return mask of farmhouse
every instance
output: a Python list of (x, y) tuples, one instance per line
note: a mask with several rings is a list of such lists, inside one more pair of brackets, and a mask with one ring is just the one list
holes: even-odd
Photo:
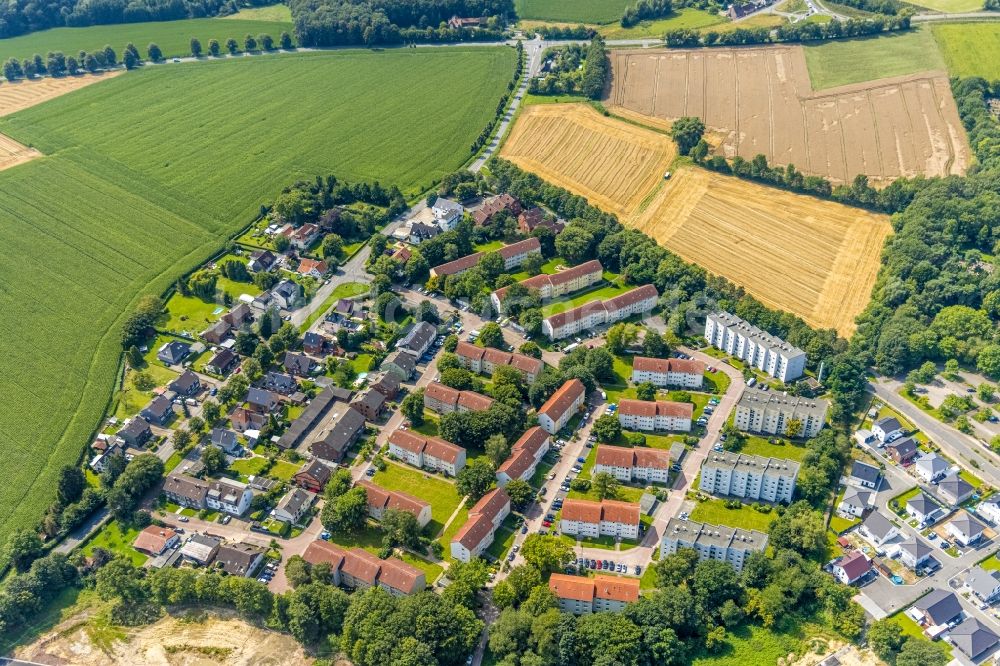
[(576, 414), (584, 403), (586, 392), (584, 384), (578, 379), (574, 378), (564, 383), (543, 405), (538, 411), (538, 421), (540, 426), (550, 434), (556, 434), (567, 425), (572, 416)]
[(611, 500), (604, 500), (597, 502), (587, 500), (565, 499), (561, 513), (560, 528), (562, 533), (596, 539), (602, 536), (609, 536), (627, 539), (637, 539), (639, 534), (640, 508), (638, 504)]
[(458, 390), (437, 382), (431, 382), (424, 388), (424, 406), (432, 411), (442, 414), (455, 412), (484, 411), (488, 410), (494, 403), (494, 399), (472, 391)]
[[(535, 236), (503, 247), (497, 251), (503, 259), (506, 271), (521, 265), (528, 256), (541, 253), (540, 241)], [(433, 267), (430, 271), (431, 277), (458, 275), (465, 272), (478, 265), (485, 252), (479, 252)]]
[(656, 305), (659, 294), (654, 286), (648, 284), (630, 290), (612, 298), (602, 301), (591, 301), (573, 309), (543, 319), (542, 326), (543, 333), (551, 340), (561, 339), (604, 324), (611, 324), (637, 314), (649, 313)]
[(634, 448), (600, 445), (597, 450), (594, 473), (609, 473), (617, 479), (624, 482), (642, 481), (650, 483), (668, 483), (671, 461), (670, 452), (662, 450), (639, 447)]
[(389, 437), (389, 453), (415, 467), (443, 472), (450, 476), (455, 476), (464, 468), (466, 459), (466, 449), (436, 437), (426, 437), (412, 431), (404, 430), (396, 430)]
[(660, 560), (682, 548), (692, 549), (697, 552), (701, 561), (713, 559), (729, 563), (737, 572), (741, 572), (747, 557), (754, 552), (762, 552), (766, 549), (768, 537), (765, 533), (726, 526), (720, 526), (675, 518), (671, 518), (664, 529), (660, 550)]
[(734, 421), (737, 428), (749, 432), (810, 438), (818, 434), (824, 425), (829, 402), (821, 399), (810, 399), (747, 387), (744, 390), (735, 410)]
[(707, 493), (725, 496), (734, 496), (748, 499), (790, 503), (793, 499), (799, 467), (798, 463), (792, 460), (772, 458), (723, 451), (710, 453), (701, 467), (700, 490)]
[(766, 332), (738, 317), (727, 312), (718, 312), (709, 315), (706, 320), (705, 339), (713, 346), (732, 356), (736, 357), (786, 383), (803, 375), (806, 362), (805, 352)]
[(366, 490), (369, 516), (376, 520), (381, 520), (386, 510), (392, 509), (404, 511), (413, 514), (421, 528), (425, 527), (431, 520), (431, 506), (426, 502), (409, 494), (398, 491), (388, 490), (366, 480), (362, 480), (357, 483)]
[(505, 352), (494, 348), (477, 346), (461, 340), (456, 347), (455, 353), (463, 367), (477, 374), (492, 374), (497, 367), (504, 366), (510, 366), (518, 370), (529, 384), (534, 382), (544, 367), (544, 363), (539, 359), (516, 352)]
[(452, 539), (450, 546), (452, 557), (461, 562), (468, 562), (474, 557), (480, 556), (490, 545), (493, 541), (496, 531), (510, 512), (510, 498), (502, 488), (496, 488), (484, 495), (469, 511), (467, 522), (462, 526)]
[(527, 430), (513, 445), (510, 456), (501, 464), (496, 473), (497, 482), (498, 486), (503, 487), (512, 480), (517, 479), (528, 481), (533, 477), (539, 463), (549, 449), (550, 437), (541, 427), (536, 426)]
[(630, 430), (653, 431), (679, 431), (686, 432), (690, 431), (694, 405), (689, 403), (662, 401), (645, 401), (629, 399), (620, 399), (617, 414), (622, 427)]
[[(600, 262), (596, 260), (591, 260), (579, 265), (554, 274), (540, 274), (516, 283), (525, 289), (537, 291), (540, 299), (550, 299), (560, 297), (593, 286), (603, 280), (603, 268)], [(496, 309), (501, 312), (502, 304), (511, 287), (507, 286), (495, 291), (491, 294), (491, 299)]]
[(705, 363), (694, 359), (682, 359), (676, 358), (664, 359), (636, 356), (633, 361), (632, 383), (637, 384), (648, 382), (660, 387), (673, 386), (688, 389), (701, 390), (704, 381)]
[(549, 590), (559, 599), (559, 607), (562, 612), (580, 615), (596, 612), (617, 612), (623, 609), (626, 604), (633, 603), (638, 600), (640, 591), (640, 582), (636, 579), (597, 574), (593, 578), (555, 573), (549, 578)]

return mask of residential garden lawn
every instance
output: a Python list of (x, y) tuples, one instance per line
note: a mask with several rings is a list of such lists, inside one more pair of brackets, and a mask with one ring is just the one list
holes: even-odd
[[(1, 453), (10, 461), (0, 496), (0, 545), (16, 529), (34, 525), (54, 497), (58, 469), (78, 458), (109, 403), (121, 361), (120, 328), (142, 294), (162, 294), (184, 273), (207, 261), (289, 183), (331, 173), (343, 181), (374, 180), (399, 186), (406, 196), (415, 197), (469, 160), (468, 147), (492, 117), (514, 69), (515, 50), (501, 47), (460, 47), (444, 49), (343, 50), (142, 68), (0, 119), (0, 131), (43, 152), (46, 157), (0, 172), (0, 190), (7, 194), (0, 212), (0, 232), (6, 241), (0, 275), (6, 327), (0, 365), (0, 394), (11, 396), (0, 413)], [(24, 355), (13, 341), (30, 339), (47, 353)], [(101, 37), (92, 48), (128, 40)], [(66, 42), (56, 47), (71, 54), (76, 48)], [(99, 28), (129, 31), (135, 24)], [(30, 46), (27, 55), (50, 48)], [(232, 106), (239, 99), (255, 103)]]
[(118, 521), (112, 520), (99, 530), (95, 536), (86, 542), (83, 548), (84, 555), (91, 555), (95, 548), (99, 547), (115, 554), (124, 556), (137, 566), (141, 566), (149, 558), (133, 548), (132, 544), (140, 531), (134, 528), (130, 528), (123, 532)]
[(433, 412), (425, 408), (424, 413), (424, 423), (418, 426), (412, 426), (412, 430), (428, 437), (437, 436), (439, 432), (439, 421), (437, 415)]
[(671, 14), (667, 17), (659, 19), (642, 21), (636, 25), (629, 28), (624, 28), (618, 23), (600, 26), (599, 33), (607, 39), (633, 39), (647, 37), (661, 37), (670, 30), (683, 29), (703, 29), (727, 22), (725, 18), (715, 13), (692, 8), (685, 8)]
[(554, 465), (543, 460), (538, 465), (533, 476), (530, 481), (531, 486), (537, 489), (543, 484)]
[[(1000, 78), (1000, 24), (993, 22), (962, 23), (935, 25), (931, 30), (950, 74), (964, 77), (981, 76), (989, 80)], [(949, 4), (952, 0), (931, 0), (936, 4)], [(954, 0), (959, 2), (974, 2), (981, 5), (977, 0)], [(925, 6), (929, 6), (927, 2), (921, 2)]]
[(784, 444), (772, 444), (768, 439), (757, 436), (747, 436), (746, 442), (739, 452), (766, 457), (782, 458), (801, 462), (809, 451), (804, 445), (779, 438), (778, 441), (789, 443)]
[(325, 315), (332, 306), (342, 298), (349, 298), (362, 295), (366, 293), (370, 290), (370, 286), (366, 284), (357, 282), (347, 282), (337, 286), (323, 302), (303, 323), (300, 327), (300, 332), (305, 332), (311, 327), (313, 323)]
[(371, 479), (375, 484), (391, 490), (401, 491), (422, 499), (431, 504), (432, 519), (427, 528), (429, 534), (437, 534), (442, 528), (458, 506), (462, 498), (458, 494), (454, 484), (437, 477), (418, 470), (390, 463), (384, 471), (380, 471)]
[(44, 55), (50, 51), (61, 51), (67, 55), (75, 55), (81, 50), (92, 52), (111, 44), (120, 63), (126, 43), (133, 42), (138, 49), (142, 58), (147, 58), (147, 44), (157, 43), (166, 58), (190, 55), (190, 39), (197, 36), (207, 54), (209, 39), (218, 39), (223, 53), (225, 53), (225, 41), (230, 37), (236, 39), (242, 52), (245, 34), (271, 34), (276, 44), (282, 31), (287, 31), (294, 38), (294, 27), (289, 20), (276, 21), (204, 18), (199, 19), (106, 25), (71, 28), (55, 28), (0, 40), (2, 61), (14, 56), (19, 59), (29, 58), (38, 53)]
[(225, 20), (272, 21), (291, 23), (291, 15), (290, 8), (285, 4), (276, 4), (262, 7), (248, 7), (240, 9), (237, 13), (224, 17)]
[(931, 70), (944, 70), (945, 64), (930, 29), (919, 27), (908, 31), (889, 33), (878, 36), (846, 40), (831, 40), (816, 44), (804, 43), (804, 50), (813, 90), (820, 90), (855, 83)]
[(373, 356), (367, 353), (358, 353), (355, 358), (351, 360), (351, 365), (355, 372), (359, 374), (365, 372), (370, 372), (370, 367)]
[(474, 252), (490, 252), (498, 250), (506, 244), (502, 240), (495, 240), (486, 243), (480, 244), (474, 246)]
[[(638, 488), (621, 484), (616, 495), (613, 499), (626, 502), (638, 503), (642, 495), (645, 491), (644, 488)], [(586, 492), (575, 491), (571, 490), (566, 496), (571, 499), (581, 499), (595, 501), (601, 501), (596, 492), (592, 489)]]
[(971, 472), (965, 469), (960, 469), (959, 476), (970, 484), (977, 492), (983, 485), (983, 481)]
[(713, 372), (705, 372), (705, 390), (717, 394), (721, 395), (725, 393), (730, 385), (731, 381), (728, 375), (720, 370), (716, 370)]
[(139, 372), (150, 375), (157, 387), (165, 387), (180, 374), (159, 364), (157, 365), (147, 365), (138, 372), (132, 369), (127, 370), (123, 388), (117, 395), (117, 402), (112, 414), (120, 419), (131, 417), (141, 411), (153, 398), (155, 394), (153, 390), (144, 391), (139, 389), (135, 384)]
[(593, 23), (600, 24), (617, 22), (624, 13), (625, 8), (630, 4), (630, 0), (515, 0), (515, 8), (518, 18), (579, 23)]
[(463, 505), (459, 510), (454, 519), (446, 529), (442, 531), (437, 541), (441, 544), (444, 550), (444, 556), (447, 561), (454, 561), (450, 553), (450, 545), (451, 541), (454, 536), (468, 520), (468, 508)]
[(903, 612), (900, 612), (895, 615), (891, 616), (892, 621), (899, 625), (902, 629), (904, 634), (908, 637), (920, 639), (925, 639), (921, 627), (913, 620)]
[(605, 300), (629, 291), (632, 287), (623, 286), (619, 283), (606, 283), (582, 292), (578, 292), (571, 296), (554, 299), (542, 307), (542, 313), (545, 318), (577, 307), (594, 300)]
[(713, 499), (702, 502), (698, 502), (690, 514), (690, 519), (695, 521), (761, 531), (766, 533), (770, 524), (777, 516), (776, 512), (764, 513), (756, 511), (749, 505), (744, 504), (738, 509), (727, 509), (722, 499)]
[(266, 475), (284, 481), (289, 481), (294, 474), (302, 467), (301, 463), (293, 463), (278, 459)]
[(1000, 570), (1000, 560), (995, 553), (990, 555), (985, 559), (979, 562), (978, 565), (982, 568), (988, 570)]
[(240, 481), (246, 482), (248, 477), (252, 475), (255, 476), (260, 475), (261, 471), (268, 466), (268, 459), (261, 456), (255, 456), (251, 458), (242, 458), (233, 462), (228, 469), (239, 477)]
[(286, 416), (287, 420), (291, 422), (300, 417), (305, 410), (305, 405), (287, 405), (285, 409)]
[(847, 519), (837, 515), (832, 515), (830, 521), (829, 526), (831, 530), (837, 534), (841, 534), (855, 525), (856, 525), (862, 521), (856, 518), (854, 519)]
[(655, 568), (655, 562), (651, 562), (645, 566), (640, 579), (640, 589), (644, 591), (650, 591), (658, 589), (658, 579)]
[[(555, 274), (560, 266), (564, 266), (566, 262), (561, 257), (554, 257), (542, 265), (540, 271), (541, 274)], [(518, 281), (533, 277), (528, 273), (523, 271), (511, 275)]]
[(166, 313), (159, 325), (163, 330), (193, 337), (199, 334), (221, 318), (231, 307), (224, 304), (221, 293), (227, 293), (235, 304), (240, 294), (259, 295), (262, 291), (252, 283), (239, 283), (220, 277), (217, 283), (217, 300), (206, 300), (196, 296), (185, 296), (175, 292), (167, 302)]
[(888, 504), (891, 511), (892, 509), (892, 503), (896, 502), (899, 507), (899, 510), (905, 514), (905, 506), (907, 501), (921, 492), (919, 485), (891, 499)]

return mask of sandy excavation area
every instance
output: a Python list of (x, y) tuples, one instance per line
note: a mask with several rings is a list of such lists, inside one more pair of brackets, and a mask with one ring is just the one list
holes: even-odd
[(799, 195), (697, 168), (679, 168), (668, 181), (662, 178), (673, 153), (673, 142), (663, 134), (602, 116), (587, 105), (542, 105), (525, 107), (501, 156), (561, 187), (588, 198), (593, 204), (618, 215), (623, 223), (639, 228), (678, 255), (736, 283), (768, 305), (797, 314), (813, 326), (836, 329), (840, 335), (849, 337), (855, 330), (854, 319), (868, 303), (879, 267), (880, 252), (892, 228), (886, 216), (807, 196)]
[(610, 96), (606, 102), (612, 110), (619, 108), (668, 121), (683, 116), (699, 116), (709, 128), (725, 135), (717, 153), (749, 159), (763, 153), (773, 165), (793, 164), (806, 174), (823, 176), (842, 184), (860, 173), (882, 182), (903, 176), (964, 174), (970, 162), (970, 152), (945, 72), (929, 72), (813, 92), (804, 55), (799, 45), (752, 48), (625, 50), (612, 52), (613, 75)]

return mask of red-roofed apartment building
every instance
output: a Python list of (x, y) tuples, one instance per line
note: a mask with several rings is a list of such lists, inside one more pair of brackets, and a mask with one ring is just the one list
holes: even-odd
[(503, 462), (496, 472), (497, 483), (501, 488), (512, 480), (517, 479), (528, 481), (534, 474), (538, 464), (549, 449), (550, 437), (541, 427), (535, 426), (524, 433), (513, 446), (510, 456)]
[[(603, 278), (603, 268), (600, 262), (596, 260), (591, 260), (579, 265), (554, 274), (540, 274), (517, 283), (528, 289), (536, 290), (542, 299), (552, 299), (587, 288), (600, 282)], [(504, 287), (495, 291), (491, 295), (491, 299), (495, 307), (499, 312), (510, 287)]]
[(574, 378), (564, 383), (543, 405), (538, 411), (538, 420), (541, 427), (550, 434), (555, 434), (565, 427), (573, 415), (577, 413), (585, 401), (586, 391), (584, 384), (578, 379)]
[[(496, 250), (504, 261), (506, 271), (521, 265), (529, 255), (542, 253), (540, 243), (537, 237), (533, 237), (502, 247)], [(478, 265), (483, 256), (488, 253), (478, 252), (431, 268), (430, 273), (432, 277), (458, 275), (465, 272)]]
[(503, 488), (496, 488), (483, 496), (469, 512), (469, 517), (467, 521), (453, 538), (450, 545), (452, 557), (462, 562), (468, 562), (474, 557), (480, 556), (490, 545), (493, 541), (496, 531), (510, 512), (510, 500)]
[(640, 509), (639, 504), (609, 500), (597, 502), (586, 500), (566, 499), (561, 510), (560, 531), (565, 534), (578, 535), (590, 538), (598, 538), (602, 536), (611, 536), (629, 539), (638, 539), (640, 519)]
[(421, 528), (425, 527), (431, 520), (431, 505), (421, 500), (404, 492), (388, 490), (368, 481), (362, 480), (357, 483), (366, 489), (369, 516), (376, 520), (381, 520), (386, 510), (391, 509), (406, 511), (414, 515)]
[(440, 414), (445, 414), (454, 412), (487, 411), (494, 403), (494, 399), (472, 391), (458, 390), (438, 382), (431, 381), (424, 390), (424, 406), (429, 409)]
[(464, 468), (466, 461), (466, 452), (464, 448), (435, 437), (426, 437), (415, 432), (404, 430), (396, 430), (389, 437), (389, 453), (415, 467), (443, 472), (451, 476), (455, 476)]
[(553, 315), (543, 320), (542, 325), (543, 332), (551, 341), (567, 337), (603, 324), (611, 324), (637, 314), (649, 312), (655, 307), (659, 295), (655, 287), (647, 284), (628, 291), (605, 301), (591, 301), (571, 310)]
[(617, 413), (622, 427), (630, 430), (653, 431), (690, 431), (694, 405), (690, 403), (686, 403), (662, 401), (646, 401), (627, 399), (622, 399), (619, 403)]
[(549, 585), (550, 591), (558, 598), (561, 611), (577, 615), (588, 614), (594, 612), (619, 612), (627, 605), (638, 600), (640, 589), (639, 579), (610, 576), (599, 573), (593, 578), (555, 573), (550, 576)]
[[(357, 590), (362, 590), (377, 586), (398, 597), (409, 595), (426, 590), (426, 580), (422, 571), (394, 557), (383, 560), (360, 548), (354, 548), (334, 554), (321, 551), (319, 547), (311, 553), (312, 543), (302, 558), (312, 563), (328, 562), (332, 565), (339, 560), (339, 584)], [(316, 558), (316, 562), (309, 558)]]
[(606, 472), (623, 482), (642, 481), (653, 483), (669, 483), (669, 470), (671, 463), (669, 451), (647, 448), (632, 448), (600, 445), (597, 451), (593, 473)]
[(683, 388), (700, 390), (703, 385), (706, 366), (704, 362), (693, 359), (680, 359), (674, 358), (664, 359), (636, 356), (633, 363), (632, 383), (637, 384), (649, 382), (657, 386), (675, 386)]
[(492, 374), (497, 367), (509, 365), (519, 371), (529, 384), (534, 382), (543, 369), (545, 364), (540, 360), (520, 353), (505, 352), (494, 348), (484, 348), (465, 342), (459, 342), (455, 349), (455, 353), (463, 367), (477, 374)]

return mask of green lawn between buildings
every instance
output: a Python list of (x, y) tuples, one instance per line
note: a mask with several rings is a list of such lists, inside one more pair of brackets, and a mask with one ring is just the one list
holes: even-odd
[(753, 509), (750, 505), (744, 504), (738, 509), (730, 509), (726, 507), (723, 500), (713, 498), (696, 504), (695, 508), (690, 513), (690, 520), (745, 529), (753, 529), (766, 533), (770, 524), (777, 516), (776, 512), (762, 513)]
[[(342, 180), (380, 179), (414, 198), (469, 159), (468, 147), (492, 117), (514, 69), (513, 48), (460, 47), (445, 49), (400, 49), (378, 52), (348, 50), (143, 68), (0, 119), (0, 131), (42, 151), (47, 157), (0, 172), (0, 188), (5, 194), (0, 223), (5, 245), (0, 277), (8, 340), (32, 339), (46, 354), (2, 354), (0, 393), (11, 397), (0, 414), (1, 454), (19, 453), (0, 492), (0, 545), (12, 531), (34, 524), (53, 498), (56, 472), (64, 463), (77, 459), (109, 402), (120, 360), (120, 327), (141, 293), (161, 294), (182, 274), (207, 260), (285, 186), (295, 181), (332, 173)], [(252, 104), (232, 106), (239, 99), (254, 100)]]
[(438, 534), (459, 504), (461, 499), (454, 485), (440, 477), (398, 464), (389, 464), (385, 471), (378, 471), (372, 479), (372, 482), (387, 489), (404, 492), (427, 502), (431, 505), (432, 519), (426, 529), (430, 535)]
[(132, 548), (132, 544), (140, 531), (131, 527), (123, 533), (120, 525), (117, 521), (112, 520), (99, 530), (83, 547), (83, 553), (88, 556), (92, 554), (95, 548), (99, 547), (115, 554), (124, 556), (137, 566), (143, 565), (149, 557)]

